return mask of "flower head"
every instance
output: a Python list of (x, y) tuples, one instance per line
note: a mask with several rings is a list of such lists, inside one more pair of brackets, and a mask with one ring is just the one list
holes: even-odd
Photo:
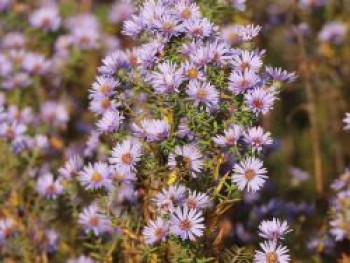
[(153, 244), (158, 242), (165, 241), (169, 233), (169, 225), (166, 221), (161, 218), (157, 218), (155, 221), (151, 220), (148, 225), (144, 228), (142, 232), (145, 239), (145, 243), (148, 244)]
[(136, 139), (128, 138), (114, 147), (112, 151), (112, 156), (109, 160), (111, 164), (112, 164), (117, 168), (121, 168), (125, 169), (134, 170), (136, 169), (136, 165), (141, 159), (142, 150), (141, 145)]
[(266, 220), (261, 222), (259, 226), (259, 236), (277, 242), (278, 239), (284, 239), (284, 235), (289, 232), (291, 231), (286, 221), (281, 221), (275, 218), (271, 219), (273, 220)]
[(289, 251), (285, 246), (279, 245), (276, 242), (272, 241), (265, 241), (267, 242), (260, 243), (261, 250), (260, 251), (256, 251), (254, 258), (254, 262), (257, 263), (288, 263), (290, 260)]
[(63, 193), (64, 189), (60, 181), (61, 180), (54, 180), (53, 175), (50, 173), (46, 173), (38, 178), (36, 186), (38, 193), (44, 197), (52, 199), (56, 199), (57, 197)]

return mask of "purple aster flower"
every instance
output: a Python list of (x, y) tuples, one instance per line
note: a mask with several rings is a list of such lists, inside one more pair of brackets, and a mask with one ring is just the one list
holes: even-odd
[(291, 231), (286, 221), (281, 221), (275, 218), (271, 219), (273, 220), (265, 220), (260, 223), (259, 228), (259, 236), (260, 236), (266, 239), (277, 242), (279, 238), (280, 239), (284, 240), (284, 235), (290, 232)]
[(71, 179), (79, 175), (79, 173), (83, 167), (83, 159), (80, 157), (76, 155), (72, 155), (66, 162), (65, 165), (58, 170), (59, 174), (64, 178), (67, 179)]
[(249, 41), (256, 37), (259, 33), (261, 29), (261, 27), (260, 26), (250, 25), (242, 26), (244, 25), (231, 25), (222, 29), (221, 37), (228, 43), (232, 45), (234, 45), (238, 44), (242, 42)]
[(192, 63), (188, 61), (187, 61), (181, 66), (182, 72), (183, 70), (184, 79), (189, 80), (200, 80), (204, 81), (206, 79), (204, 74), (200, 67), (199, 67)]
[[(162, 53), (164, 48), (164, 46), (163, 42), (156, 39), (153, 42), (145, 44), (139, 47), (137, 52), (139, 61), (141, 66), (146, 69), (148, 69), (153, 66), (159, 59), (158, 55)], [(167, 68), (165, 65), (167, 63), (163, 63), (164, 66), (159, 65), (165, 70), (165, 73)], [(177, 72), (175, 71), (172, 73), (174, 74)], [(166, 81), (164, 78), (163, 82)], [(160, 68), (158, 69), (162, 72)]]
[(69, 120), (69, 116), (66, 107), (62, 104), (58, 102), (52, 101), (46, 101), (41, 107), (41, 117), (44, 123), (57, 126), (65, 125), (68, 121)]
[(294, 81), (297, 77), (295, 72), (292, 72), (290, 73), (285, 70), (281, 69), (283, 68), (266, 67), (266, 72), (272, 79), (272, 80), (280, 82), (285, 82), (290, 83)]
[(318, 38), (321, 42), (325, 42), (327, 43), (339, 45), (343, 43), (346, 37), (347, 31), (347, 25), (341, 22), (333, 21), (334, 22), (329, 22), (323, 26), (323, 27), (319, 33)]
[(112, 6), (109, 12), (108, 17), (109, 21), (114, 24), (117, 24), (123, 22), (131, 17), (135, 10), (135, 8), (132, 1), (128, 0), (123, 0), (119, 1), (116, 1)]
[(116, 94), (116, 92), (115, 88), (121, 84), (116, 80), (110, 77), (99, 76), (95, 79), (97, 80), (92, 84), (92, 88), (90, 92), (89, 98), (93, 99), (98, 98), (104, 98), (109, 97), (115, 94)]
[(12, 76), (8, 79), (3, 82), (3, 88), (9, 90), (15, 89), (19, 89), (26, 88), (32, 84), (32, 80), (30, 78), (27, 73), (21, 72), (19, 72)]
[(2, 12), (8, 9), (10, 6), (12, 2), (12, 0), (0, 0), (0, 12)]
[(162, 206), (162, 204), (166, 204), (163, 202), (170, 200), (172, 205), (179, 205), (183, 203), (184, 202), (187, 189), (186, 187), (180, 184), (170, 186), (168, 189), (163, 189), (162, 191), (158, 193), (154, 199), (154, 201), (157, 206), (159, 211), (165, 211), (166, 213), (171, 212), (167, 207)]
[(310, 177), (309, 173), (299, 168), (295, 167), (290, 167), (289, 171), (292, 176), (292, 180), (293, 179), (295, 183), (297, 183), (308, 180)]
[(84, 156), (89, 157), (91, 157), (97, 149), (100, 144), (100, 133), (96, 132), (92, 132), (89, 137), (87, 141), (86, 146), (84, 150)]
[(118, 181), (122, 183), (130, 183), (130, 184), (136, 181), (137, 181), (137, 179), (136, 174), (128, 169), (117, 167), (119, 168), (111, 168), (111, 178)]
[(58, 37), (55, 43), (55, 50), (57, 55), (61, 57), (67, 57), (69, 54), (69, 47), (70, 49), (73, 45), (73, 39), (71, 35), (62, 35)]
[(183, 21), (199, 19), (201, 16), (199, 8), (196, 4), (197, 3), (192, 3), (192, 1), (188, 0), (181, 0), (177, 2), (174, 7), (175, 15), (177, 18)]
[(10, 105), (8, 108), (7, 117), (8, 121), (16, 121), (17, 123), (21, 123), (27, 125), (31, 124), (34, 120), (34, 116), (32, 108), (28, 107), (24, 107), (22, 110), (22, 111), (18, 109), (17, 105)]
[(199, 67), (202, 67), (206, 68), (207, 64), (209, 64), (213, 59), (214, 58), (212, 53), (211, 52), (210, 45), (200, 45), (202, 46), (197, 46), (197, 48), (191, 53), (190, 54), (190, 61)]
[(170, 131), (170, 127), (169, 123), (165, 120), (149, 119), (144, 119), (140, 122), (140, 126), (134, 123), (132, 125), (132, 129), (134, 132), (135, 136), (143, 138), (145, 138), (149, 141), (161, 141), (165, 139), (169, 136)]
[(267, 242), (260, 243), (261, 250), (260, 251), (256, 251), (254, 258), (254, 263), (272, 263), (270, 262), (286, 263), (290, 262), (290, 256), (288, 255), (289, 251), (285, 246), (279, 245), (276, 242), (272, 241), (265, 241)]
[(34, 147), (38, 148), (40, 150), (45, 151), (49, 149), (50, 147), (50, 143), (48, 137), (46, 135), (38, 134), (34, 136)]
[(98, 129), (101, 133), (112, 133), (118, 131), (121, 124), (124, 118), (117, 109), (113, 111), (107, 111), (97, 123), (96, 125)]
[(168, 38), (173, 36), (177, 36), (181, 33), (182, 33), (184, 29), (183, 26), (178, 19), (173, 16), (169, 14), (165, 14), (154, 21), (153, 27), (157, 30), (158, 34), (159, 32), (163, 37)]
[(51, 199), (55, 199), (60, 195), (63, 193), (64, 189), (60, 181), (61, 180), (54, 180), (53, 175), (50, 173), (45, 173), (45, 174), (39, 177), (37, 181), (36, 188), (39, 194), (44, 197)]
[(20, 32), (9, 32), (3, 37), (2, 42), (2, 47), (5, 49), (24, 49), (26, 44), (25, 38), (23, 34)]
[(195, 137), (195, 133), (190, 130), (189, 126), (189, 122), (187, 118), (186, 117), (182, 117), (184, 118), (181, 118), (179, 124), (177, 132), (177, 136), (181, 138), (189, 138), (187, 139), (191, 140)]
[(231, 4), (233, 8), (239, 11), (245, 11), (246, 7), (246, 0), (231, 0)]
[(140, 142), (137, 140), (132, 138), (128, 138), (115, 146), (112, 151), (112, 156), (109, 160), (111, 164), (112, 164), (117, 168), (121, 168), (131, 170), (136, 170), (135, 166), (141, 159), (142, 152), (142, 148)]
[(145, 239), (145, 243), (149, 245), (154, 244), (160, 242), (164, 242), (166, 239), (169, 233), (169, 223), (164, 220), (161, 218), (157, 218), (155, 221), (151, 220), (148, 224), (143, 230), (142, 233)]
[(194, 18), (196, 19), (186, 20), (184, 23), (184, 31), (189, 35), (194, 38), (203, 38), (210, 37), (216, 28), (214, 28), (214, 25), (206, 18)]
[(350, 170), (346, 169), (346, 171), (341, 175), (339, 179), (337, 179), (331, 184), (331, 188), (336, 191), (338, 191), (342, 189), (348, 187), (346, 186), (350, 185)]
[(223, 66), (227, 64), (232, 58), (232, 50), (224, 41), (218, 40), (214, 42), (209, 44), (209, 49), (211, 54), (212, 53), (213, 58), (212, 60), (216, 65)]
[(96, 261), (89, 257), (88, 256), (80, 255), (80, 256), (76, 258), (72, 258), (68, 259), (67, 263), (96, 263)]
[(78, 223), (83, 226), (85, 232), (87, 233), (91, 232), (98, 236), (104, 233), (109, 231), (111, 228), (111, 223), (109, 219), (104, 215), (101, 212), (99, 207), (95, 204), (91, 204), (90, 206), (84, 208), (82, 212), (79, 215), (78, 219)]
[(181, 146), (176, 146), (175, 151), (174, 153), (169, 154), (168, 161), (168, 165), (171, 169), (175, 169), (178, 167), (183, 167), (189, 171), (190, 171), (192, 177), (196, 177), (198, 173), (200, 173), (203, 168), (204, 163), (203, 160), (203, 156), (195, 144), (187, 144), (187, 145)]
[(153, 71), (150, 76), (149, 80), (152, 86), (157, 93), (166, 93), (179, 92), (178, 88), (184, 80), (182, 69), (177, 69), (175, 64), (174, 64), (170, 62), (165, 62), (158, 65), (158, 71)]
[(6, 77), (12, 72), (13, 68), (12, 63), (5, 55), (1, 54), (0, 55), (0, 76), (2, 77)]
[(50, 66), (51, 63), (47, 60), (45, 58), (43, 55), (35, 53), (27, 53), (25, 56), (23, 61), (22, 64), (23, 69), (29, 73), (32, 74), (44, 75), (48, 70)]
[(233, 56), (231, 63), (235, 70), (245, 72), (246, 69), (250, 70), (254, 72), (258, 71), (261, 67), (262, 65), (261, 56), (254, 51), (247, 51), (245, 50), (241, 52), (241, 54)]
[(85, 188), (85, 189), (92, 190), (104, 188), (108, 189), (110, 188), (112, 184), (111, 173), (111, 169), (108, 164), (101, 162), (96, 162), (98, 163), (91, 164), (91, 163), (86, 166), (84, 166), (83, 170), (79, 172), (79, 179), (81, 183)]
[(257, 88), (246, 94), (245, 95), (245, 102), (248, 107), (255, 113), (260, 113), (265, 114), (272, 108), (275, 98), (274, 94), (265, 90), (261, 88)]
[(241, 136), (242, 134), (242, 127), (241, 127), (238, 125), (234, 124), (229, 127), (229, 128), (224, 130), (224, 135), (218, 135), (212, 139), (218, 145), (222, 147), (233, 146), (237, 144), (237, 142)]
[(203, 230), (205, 227), (203, 223), (204, 219), (201, 211), (194, 209), (188, 209), (186, 206), (182, 208), (178, 207), (172, 215), (170, 225), (170, 233), (175, 235), (179, 237), (183, 240), (187, 240), (188, 239), (192, 241), (196, 240), (203, 235)]
[(98, 68), (99, 73), (101, 74), (108, 75), (111, 77), (111, 75), (115, 74), (118, 68), (119, 68), (126, 64), (127, 60), (126, 56), (124, 52), (118, 50), (106, 56), (102, 61), (102, 66)]
[(190, 82), (186, 91), (187, 95), (191, 98), (190, 99), (194, 100), (194, 104), (195, 106), (204, 105), (209, 109), (213, 109), (217, 108), (219, 101), (219, 93), (209, 82), (205, 82), (201, 83), (201, 82), (194, 80), (196, 81), (190, 81)]
[(242, 93), (244, 93), (249, 89), (255, 86), (259, 80), (258, 74), (257, 76), (254, 71), (246, 69), (243, 72), (239, 71), (233, 71), (230, 75), (229, 80), (229, 84), (228, 88), (236, 95), (238, 95)]
[(114, 100), (107, 97), (94, 97), (90, 103), (89, 110), (99, 115), (101, 115), (105, 114), (110, 111), (116, 111), (117, 109), (117, 104)]
[(247, 186), (247, 191), (255, 192), (261, 188), (265, 182), (267, 178), (266, 174), (267, 170), (263, 166), (263, 162), (258, 159), (254, 157), (249, 157), (239, 163), (234, 165), (233, 171), (232, 180), (237, 186), (239, 190), (244, 190)]
[(188, 42), (183, 43), (181, 47), (180, 48), (179, 52), (186, 57), (189, 58), (191, 54), (192, 54), (201, 46), (203, 45), (202, 40), (197, 40), (195, 39), (188, 43)]
[(133, 37), (137, 37), (145, 27), (145, 24), (141, 17), (134, 15), (132, 15), (131, 18), (123, 23), (123, 28), (122, 33), (127, 36)]
[(4, 123), (0, 124), (0, 137), (1, 137), (7, 140), (12, 140), (18, 137), (19, 137), (25, 133), (27, 129), (27, 127), (23, 124), (15, 122), (11, 123)]
[(100, 35), (99, 31), (94, 28), (87, 27), (84, 27), (80, 28), (74, 29), (71, 35), (72, 37), (73, 43), (79, 48), (83, 50), (87, 50), (96, 49), (100, 47), (100, 42), (99, 44), (100, 39)]
[(244, 134), (244, 138), (247, 144), (248, 143), (255, 151), (259, 152), (261, 151), (263, 146), (269, 145), (272, 144), (272, 140), (269, 132), (264, 133), (264, 131), (262, 127), (258, 126), (256, 127), (252, 127), (247, 130)]
[(58, 12), (57, 8), (55, 6), (51, 6), (49, 7), (43, 7), (37, 10), (32, 13), (29, 19), (29, 21), (32, 27), (40, 29), (44, 31), (45, 32), (53, 31), (57, 31), (61, 23), (61, 19)]
[(200, 210), (201, 209), (205, 209), (210, 207), (213, 205), (211, 200), (210, 200), (209, 196), (204, 193), (193, 191), (194, 192), (190, 192), (187, 198), (184, 202), (184, 206), (188, 207), (188, 209), (196, 209)]
[(330, 221), (330, 227), (331, 225), (330, 233), (334, 236), (336, 241), (340, 241), (346, 239), (348, 239), (350, 236), (349, 223), (349, 219), (344, 215), (338, 214), (336, 218)]

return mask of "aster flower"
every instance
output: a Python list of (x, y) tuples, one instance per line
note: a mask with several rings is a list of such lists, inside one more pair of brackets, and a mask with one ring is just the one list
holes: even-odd
[(183, 72), (184, 79), (191, 81), (192, 80), (200, 80), (204, 81), (205, 80), (205, 76), (201, 68), (192, 63), (188, 61), (187, 61), (183, 64), (182, 64), (181, 68)]
[(20, 32), (12, 31), (14, 32), (10, 32), (5, 35), (2, 40), (2, 47), (6, 49), (23, 49), (25, 48), (26, 42), (24, 35)]
[(145, 27), (145, 23), (143, 22), (142, 18), (138, 16), (132, 15), (131, 18), (123, 23), (123, 28), (122, 33), (127, 36), (133, 37), (137, 37)]
[(213, 109), (217, 108), (219, 101), (219, 92), (208, 82), (204, 82), (202, 83), (198, 81), (190, 81), (188, 88), (186, 92), (190, 99), (194, 100), (194, 104), (195, 106), (204, 105), (209, 109)]
[(346, 24), (340, 22), (334, 21), (326, 23), (319, 33), (318, 38), (321, 42), (325, 42), (327, 43), (339, 45), (343, 43), (345, 39), (347, 32), (347, 28)]
[[(139, 47), (137, 53), (140, 64), (143, 69), (148, 69), (155, 65), (155, 63), (159, 61), (159, 56), (164, 50), (163, 42), (157, 39), (152, 42), (145, 44)], [(161, 86), (162, 91), (165, 85), (165, 90), (168, 83), (171, 84), (171, 81), (177, 81), (180, 79), (173, 79), (178, 74), (175, 69), (175, 65), (169, 66), (169, 63), (165, 62), (166, 63), (160, 66), (159, 71), (156, 75)], [(163, 72), (169, 75), (162, 76)]]
[(231, 0), (231, 3), (232, 7), (240, 11), (245, 11), (246, 7), (246, 0)]
[(41, 196), (52, 199), (56, 199), (58, 196), (62, 194), (64, 190), (60, 180), (54, 180), (53, 175), (50, 173), (46, 173), (38, 178), (36, 186), (38, 192)]
[(346, 115), (344, 119), (343, 120), (343, 121), (345, 125), (343, 129), (346, 130), (350, 130), (350, 113), (346, 113)]
[(180, 86), (184, 79), (183, 77), (182, 70), (176, 68), (175, 64), (174, 64), (170, 62), (165, 62), (158, 65), (158, 71), (153, 71), (150, 76), (150, 82), (152, 86), (157, 93), (166, 93), (179, 92), (178, 88)]
[(281, 68), (270, 67), (266, 67), (266, 72), (274, 81), (291, 83), (292, 82), (297, 78), (296, 73), (294, 72), (289, 73)]
[(91, 164), (91, 163), (84, 167), (82, 171), (79, 174), (79, 179), (81, 183), (85, 188), (85, 189), (92, 190), (104, 188), (108, 189), (110, 188), (112, 184), (111, 175), (111, 169), (108, 164), (101, 162), (96, 162), (98, 163)]
[(246, 69), (243, 72), (239, 71), (233, 71), (230, 75), (229, 80), (229, 84), (228, 88), (236, 95), (243, 93), (244, 93), (249, 89), (255, 86), (259, 80), (259, 77), (252, 70)]
[(135, 8), (131, 0), (123, 0), (121, 1), (116, 1), (112, 6), (109, 12), (108, 17), (109, 21), (114, 24), (117, 24), (129, 19), (131, 17), (135, 10)]
[(290, 256), (288, 255), (289, 251), (285, 246), (279, 245), (276, 242), (272, 241), (265, 241), (267, 242), (260, 243), (261, 251), (256, 251), (254, 258), (254, 262), (257, 263), (272, 263), (270, 262), (286, 263), (290, 262)]
[(32, 27), (40, 29), (44, 31), (45, 32), (53, 31), (57, 31), (60, 25), (61, 21), (57, 8), (53, 6), (49, 6), (51, 7), (43, 7), (33, 12), (29, 19), (29, 21)]
[(22, 66), (24, 70), (31, 74), (36, 74), (41, 75), (46, 74), (50, 66), (50, 62), (48, 60), (47, 61), (43, 55), (35, 53), (27, 53), (24, 58), (23, 63), (22, 61)]
[(145, 119), (140, 122), (140, 125), (133, 123), (132, 128), (136, 137), (146, 138), (149, 141), (161, 141), (165, 139), (169, 136), (170, 128), (170, 127), (169, 123), (165, 120), (149, 119)]
[(133, 183), (133, 182), (137, 181), (137, 179), (136, 174), (128, 169), (120, 168), (112, 168), (111, 171), (111, 178), (118, 181), (122, 183)]
[(12, 0), (1, 0), (0, 3), (0, 12), (2, 12), (6, 10), (10, 7)]
[(83, 167), (83, 162), (82, 158), (76, 155), (72, 155), (66, 162), (65, 165), (58, 170), (59, 174), (64, 178), (67, 179), (71, 179), (79, 174), (79, 173)]
[(222, 29), (221, 34), (222, 38), (229, 44), (234, 45), (238, 44), (242, 42), (249, 41), (256, 37), (259, 33), (261, 29), (261, 27), (260, 26), (250, 25), (242, 26), (244, 25), (231, 25)]
[(14, 122), (10, 124), (10, 123), (5, 122), (5, 123), (0, 124), (0, 137), (1, 137), (7, 140), (12, 140), (18, 137), (19, 137), (25, 133), (28, 127), (20, 123)]
[(291, 231), (286, 221), (281, 221), (275, 218), (271, 219), (273, 220), (265, 220), (260, 223), (259, 228), (259, 236), (277, 242), (278, 239), (284, 239), (284, 235)]
[(41, 107), (41, 117), (44, 122), (50, 124), (57, 126), (65, 125), (68, 121), (69, 120), (69, 116), (66, 107), (62, 104), (58, 102), (52, 101), (46, 101)]
[(12, 62), (4, 55), (0, 54), (0, 76), (2, 77), (6, 77), (12, 72), (13, 68)]
[(191, 131), (188, 125), (188, 119), (184, 117), (180, 119), (177, 132), (177, 136), (181, 138), (189, 138), (187, 139), (191, 140), (195, 137), (195, 133)]
[(188, 209), (205, 209), (210, 207), (213, 205), (211, 200), (210, 200), (209, 196), (204, 193), (196, 192), (198, 191), (192, 191), (194, 192), (190, 192), (187, 198), (184, 202), (184, 206), (188, 207)]
[(169, 233), (169, 226), (168, 222), (166, 222), (161, 218), (157, 218), (155, 221), (151, 220), (147, 226), (143, 229), (142, 233), (145, 239), (145, 243), (150, 245), (159, 242), (165, 241)]
[(184, 30), (186, 33), (194, 38), (201, 38), (210, 37), (212, 33), (213, 33), (215, 29), (212, 23), (206, 18), (194, 18), (196, 19), (186, 20), (184, 23)]
[(211, 43), (209, 45), (209, 52), (212, 53), (212, 58), (213, 56), (212, 62), (213, 62), (217, 65), (222, 66), (226, 65), (232, 58), (233, 55), (232, 50), (226, 43), (226, 42), (219, 40), (218, 40)]
[[(102, 66), (98, 68), (99, 73), (102, 74), (106, 75), (110, 77), (114, 74), (116, 73), (117, 69), (127, 64), (127, 60), (126, 56), (124, 52), (118, 50), (113, 52), (102, 59)], [(97, 87), (99, 87), (99, 82)]]
[(242, 134), (242, 128), (238, 125), (234, 124), (229, 127), (229, 128), (224, 130), (224, 135), (218, 135), (212, 139), (218, 145), (222, 147), (233, 146), (237, 144), (237, 142), (241, 136)]
[(72, 258), (68, 259), (67, 263), (96, 263), (96, 261), (89, 257), (88, 256), (80, 255), (80, 256), (76, 258)]
[(252, 71), (255, 72), (259, 70), (260, 69), (262, 65), (261, 56), (254, 51), (242, 51), (241, 54), (233, 56), (231, 63), (235, 70), (239, 70), (243, 72), (247, 69)]
[(232, 180), (237, 186), (239, 190), (244, 190), (247, 186), (247, 191), (250, 192), (250, 191), (255, 192), (261, 188), (265, 182), (267, 178), (266, 174), (267, 170), (263, 167), (263, 163), (258, 159), (253, 157), (249, 157), (239, 163), (234, 165), (233, 171)]
[(154, 199), (155, 202), (158, 207), (160, 207), (160, 204), (165, 200), (171, 200), (176, 205), (182, 204), (185, 199), (185, 197), (187, 189), (186, 187), (180, 184), (170, 186), (168, 189), (163, 189), (162, 191), (158, 193)]
[(174, 7), (175, 15), (177, 18), (183, 21), (189, 20), (196, 19), (200, 18), (201, 16), (199, 8), (196, 4), (197, 3), (192, 3), (191, 1), (187, 0), (181, 0), (177, 2)]
[(166, 38), (169, 38), (173, 36), (178, 36), (182, 31), (183, 33), (183, 25), (174, 16), (165, 14), (157, 19), (155, 19), (153, 26), (157, 31), (161, 35)]
[(99, 208), (96, 204), (92, 204), (89, 206), (84, 208), (82, 212), (79, 214), (78, 219), (78, 223), (83, 226), (85, 232), (87, 233), (91, 232), (95, 235), (97, 235), (97, 236), (109, 231), (110, 229), (111, 222), (110, 221), (106, 216), (102, 214)]
[(253, 149), (254, 150), (259, 152), (261, 151), (263, 146), (269, 145), (272, 144), (272, 140), (269, 132), (264, 133), (264, 131), (262, 127), (258, 126), (257, 127), (253, 127), (248, 129), (244, 134), (244, 138), (247, 144), (248, 143)]
[(84, 156), (89, 157), (91, 157), (94, 153), (98, 147), (100, 143), (100, 133), (96, 132), (92, 132), (89, 137), (86, 143), (86, 146), (84, 150)]
[(112, 156), (109, 160), (111, 164), (113, 164), (116, 168), (120, 168), (132, 170), (136, 170), (136, 165), (141, 159), (142, 150), (140, 142), (135, 139), (131, 138), (128, 138), (115, 146), (112, 151)]
[(209, 64), (213, 59), (214, 58), (212, 53), (211, 52), (210, 45), (200, 45), (202, 46), (198, 46), (194, 51), (189, 54), (190, 58), (190, 61), (199, 67), (201, 67), (206, 68), (207, 64)]
[(178, 167), (183, 168), (191, 172), (191, 177), (196, 177), (198, 173), (200, 173), (203, 168), (204, 163), (203, 160), (203, 156), (199, 150), (196, 145), (191, 144), (187, 144), (189, 145), (180, 146), (176, 146), (175, 151), (174, 153), (169, 154), (168, 161), (168, 166), (172, 169), (174, 169)]
[(74, 45), (83, 50), (87, 50), (96, 49), (100, 47), (100, 42), (99, 44), (100, 39), (100, 35), (99, 31), (94, 28), (86, 27), (81, 27), (83, 28), (78, 28), (74, 30), (73, 30), (72, 34), (71, 34)]
[(203, 223), (204, 219), (201, 211), (194, 209), (188, 209), (186, 206), (182, 208), (178, 207), (172, 215), (170, 225), (170, 233), (179, 237), (183, 240), (187, 240), (188, 239), (192, 241), (196, 240), (203, 235), (203, 230), (205, 227)]
[(265, 114), (272, 108), (275, 98), (274, 94), (265, 90), (265, 89), (260, 88), (260, 89), (257, 88), (245, 94), (245, 102), (250, 109), (255, 113), (260, 113)]
[(8, 108), (7, 116), (7, 120), (10, 121), (15, 121), (15, 122), (27, 125), (32, 124), (33, 120), (34, 122), (34, 116), (32, 108), (28, 107), (24, 107), (21, 111), (17, 106), (18, 105), (10, 105)]
[(115, 88), (121, 84), (116, 80), (110, 77), (98, 76), (100, 77), (97, 77), (95, 82), (92, 84), (92, 88), (90, 91), (90, 96), (88, 96), (92, 99), (103, 98), (109, 97), (115, 94), (116, 94), (116, 92)]
[(7, 90), (17, 89), (21, 89), (29, 87), (32, 83), (32, 81), (28, 75), (27, 73), (22, 72), (18, 72), (9, 78), (4, 81), (2, 87)]
[(101, 133), (110, 133), (118, 131), (121, 124), (124, 118), (119, 112), (118, 110), (113, 110), (115, 111), (107, 111), (97, 123), (96, 125), (98, 129)]
[(94, 97), (90, 103), (89, 110), (99, 115), (102, 115), (107, 113), (108, 112), (112, 111), (116, 111), (118, 106), (115, 100), (111, 99), (107, 97)]

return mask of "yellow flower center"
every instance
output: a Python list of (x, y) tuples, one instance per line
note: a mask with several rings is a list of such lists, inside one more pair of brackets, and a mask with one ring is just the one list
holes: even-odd
[(245, 172), (245, 176), (248, 181), (253, 180), (256, 175), (255, 171), (252, 169), (247, 169)]
[(91, 181), (95, 183), (97, 183), (101, 182), (102, 178), (103, 180), (103, 175), (102, 177), (101, 173), (97, 172), (94, 172), (91, 177)]

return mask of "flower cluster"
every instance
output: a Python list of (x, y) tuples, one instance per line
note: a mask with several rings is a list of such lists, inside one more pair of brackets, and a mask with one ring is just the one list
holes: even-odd
[(290, 261), (290, 257), (288, 253), (290, 251), (286, 247), (278, 243), (279, 241), (284, 239), (285, 234), (291, 231), (286, 221), (282, 222), (275, 218), (271, 219), (273, 220), (267, 221), (262, 221), (259, 226), (259, 235), (267, 240), (261, 243), (260, 244), (261, 250), (255, 253), (254, 262), (259, 263), (278, 262), (282, 263), (286, 263)]

